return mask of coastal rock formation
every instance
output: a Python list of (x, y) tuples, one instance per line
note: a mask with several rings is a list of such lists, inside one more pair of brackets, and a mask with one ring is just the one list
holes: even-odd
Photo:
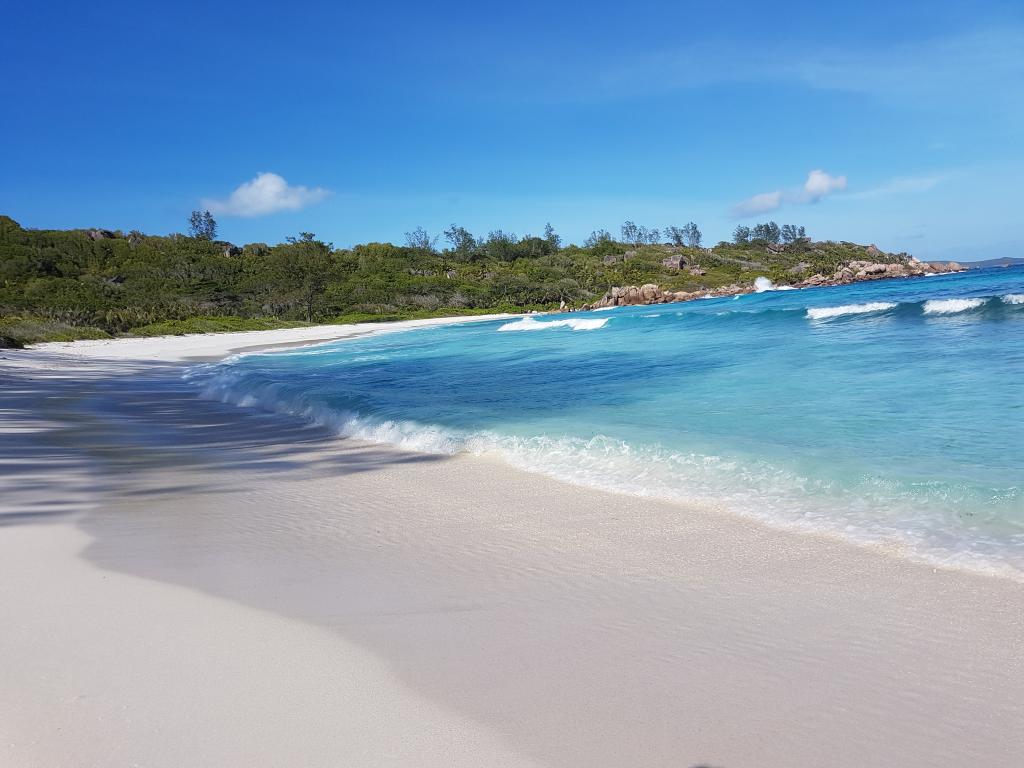
[(213, 241), (213, 244), (220, 248), (223, 256), (226, 257), (235, 257), (239, 256), (243, 253), (243, 249), (227, 241)]
[(659, 287), (654, 284), (644, 284), (640, 289), (640, 303), (648, 304), (664, 300), (664, 295)]
[[(914, 276), (961, 271), (965, 268), (957, 262), (940, 262), (924, 263), (913, 257), (909, 257), (905, 261), (891, 262), (877, 262), (854, 260), (838, 268), (831, 276), (816, 274), (796, 283), (794, 287), (805, 287), (827, 285), (841, 285), (859, 281)], [(871, 246), (867, 250), (871, 253)]]
[[(938, 262), (926, 263), (909, 256), (902, 261), (882, 262), (855, 260), (839, 266), (832, 275), (818, 273), (794, 283), (794, 287), (807, 287), (841, 285), (862, 281), (899, 277), (907, 277), (960, 271), (965, 268), (957, 262)], [(735, 283), (709, 290), (666, 292), (657, 285), (648, 283), (640, 286), (613, 287), (603, 296), (592, 304), (582, 306), (584, 310), (608, 307), (655, 304), (686, 301), (706, 297), (721, 297), (734, 296), (753, 292), (753, 285)], [(796, 276), (810, 268), (810, 264), (802, 262), (788, 271)], [(688, 271), (694, 274), (704, 274), (697, 267), (689, 267)], [(877, 248), (869, 247), (866, 252), (882, 254)], [(685, 265), (683, 257), (671, 257), (680, 259), (678, 263)], [(670, 259), (665, 259), (662, 265), (669, 266)]]
[(583, 310), (619, 306), (644, 305), (685, 301), (710, 296), (716, 297), (737, 295), (752, 292), (754, 287), (747, 285), (733, 284), (710, 290), (701, 290), (690, 292), (681, 291), (677, 292), (665, 291), (655, 284), (645, 284), (641, 286), (614, 287), (592, 304), (583, 306)]
[[(878, 259), (892, 259), (887, 261), (856, 260), (840, 262), (832, 274), (817, 272), (802, 280), (795, 280), (812, 268), (811, 262), (803, 261), (785, 270), (795, 278), (793, 288), (809, 288), (817, 286), (843, 286), (864, 281), (894, 278), (910, 278), (921, 275), (960, 271), (967, 267), (954, 261), (944, 262), (937, 261), (925, 262), (905, 254), (889, 255), (873, 245), (862, 250), (868, 255)], [(654, 304), (722, 296), (737, 296), (755, 291), (753, 285), (736, 283), (718, 288), (695, 291), (667, 291), (651, 283), (640, 286), (616, 286), (592, 304), (583, 305), (582, 309), (598, 309), (603, 307)], [(674, 254), (662, 260), (662, 267), (680, 271), (685, 270), (694, 275), (706, 274), (704, 270), (693, 264), (689, 264), (684, 256)], [(722, 261), (735, 263), (744, 269), (765, 268), (757, 262), (717, 257)]]
[(926, 266), (930, 267), (932, 271), (942, 273), (963, 271), (967, 268), (961, 264), (954, 261), (948, 262), (929, 262)]
[(601, 298), (592, 304), (589, 308), (596, 308), (660, 303), (675, 300), (669, 297), (673, 294), (667, 294), (662, 291), (659, 286), (652, 284), (646, 284), (638, 286), (613, 287)]

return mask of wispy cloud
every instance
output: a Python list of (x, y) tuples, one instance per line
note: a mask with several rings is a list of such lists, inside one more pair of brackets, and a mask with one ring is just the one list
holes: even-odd
[(757, 194), (734, 205), (730, 211), (735, 218), (744, 218), (773, 211), (781, 207), (784, 203), (803, 204), (815, 203), (836, 191), (844, 190), (847, 185), (846, 175), (833, 176), (820, 169), (816, 169), (809, 172), (808, 176), (801, 188), (781, 189)]
[(795, 84), (814, 89), (861, 93), (908, 106), (934, 106), (943, 109), (997, 109), (1004, 113), (1021, 114), (1020, 83), (1024, 81), (1024, 26), (1010, 24), (965, 31), (957, 35), (918, 40), (899, 45), (877, 45), (867, 40), (863, 45), (827, 46), (811, 42), (799, 49), (780, 43), (746, 47), (730, 41), (710, 41), (656, 51), (633, 57), (625, 64), (614, 64), (590, 80), (606, 98), (705, 87), (726, 83), (766, 83)]
[(733, 206), (732, 211), (733, 215), (740, 218), (757, 215), (778, 209), (782, 203), (782, 190), (757, 194), (750, 197)]
[(937, 174), (926, 176), (904, 177), (896, 177), (874, 187), (868, 189), (852, 192), (845, 196), (849, 199), (868, 199), (899, 194), (924, 192), (933, 188), (949, 177), (949, 174)]
[(329, 190), (320, 187), (310, 188), (299, 185), (291, 185), (282, 177), (276, 173), (260, 172), (255, 178), (240, 185), (225, 199), (205, 199), (201, 202), (205, 208), (216, 214), (225, 216), (256, 217), (288, 210), (298, 210), (321, 201), (330, 194)]

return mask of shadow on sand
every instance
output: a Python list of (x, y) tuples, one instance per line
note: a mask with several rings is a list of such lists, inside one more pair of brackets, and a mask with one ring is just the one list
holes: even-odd
[[(194, 477), (185, 478), (187, 470), (198, 467), (208, 470), (203, 476), (215, 477), (218, 469), (235, 470), (236, 481), (250, 473), (287, 473), (302, 468), (303, 474), (340, 475), (373, 471), (388, 465), (440, 461), (447, 457), (379, 448), (342, 439), (328, 429), (289, 417), (202, 399), (194, 387), (181, 379), (179, 365), (128, 361), (82, 364), (57, 359), (47, 368), (16, 364), (0, 367), (0, 526), (64, 517), (94, 506), (103, 493), (149, 497), (191, 492), (236, 490), (225, 486), (197, 488)], [(165, 480), (153, 488), (151, 472), (145, 487), (132, 482), (135, 472), (157, 469)]]

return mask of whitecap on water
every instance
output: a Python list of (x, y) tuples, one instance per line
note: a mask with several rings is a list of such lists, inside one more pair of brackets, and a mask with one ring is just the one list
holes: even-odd
[(502, 332), (519, 331), (539, 331), (562, 327), (567, 327), (575, 331), (582, 331), (595, 330), (602, 327), (608, 322), (608, 318), (574, 319), (553, 320), (546, 322), (535, 321), (532, 317), (525, 317), (519, 320), (507, 323), (501, 326), (497, 330)]
[(824, 320), (849, 315), (883, 312), (896, 308), (899, 304), (892, 302), (869, 302), (861, 304), (842, 305), (837, 307), (807, 308), (806, 315), (810, 320)]
[(987, 299), (981, 298), (953, 298), (949, 299), (939, 299), (929, 300), (924, 303), (923, 310), (923, 314), (953, 314), (972, 310), (980, 307), (986, 303)]

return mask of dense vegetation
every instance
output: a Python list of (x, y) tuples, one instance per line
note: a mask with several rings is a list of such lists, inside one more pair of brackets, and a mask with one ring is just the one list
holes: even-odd
[[(734, 241), (703, 249), (696, 224), (665, 228), (664, 233), (626, 222), (618, 239), (603, 230), (593, 233), (582, 246), (564, 245), (549, 224), (543, 236), (518, 237), (498, 230), (481, 239), (454, 225), (445, 232), (445, 248), (421, 229), (407, 234), (405, 246), (376, 242), (338, 249), (307, 232), (276, 246), (254, 243), (239, 247), (215, 239), (216, 224), (207, 213), (192, 217), (189, 235), (155, 236), (99, 230), (27, 230), (6, 216), (0, 216), (0, 344), (130, 334), (178, 333), (275, 327), (316, 322), (351, 322), (441, 315), (557, 308), (562, 301), (573, 307), (594, 300), (613, 286), (652, 283), (674, 290), (699, 290), (766, 276), (777, 282), (790, 282), (815, 272), (833, 272), (839, 263), (865, 257), (866, 248), (848, 243), (811, 242), (799, 227), (779, 227), (772, 222), (736, 234)], [(899, 259), (872, 251), (871, 260)]]

